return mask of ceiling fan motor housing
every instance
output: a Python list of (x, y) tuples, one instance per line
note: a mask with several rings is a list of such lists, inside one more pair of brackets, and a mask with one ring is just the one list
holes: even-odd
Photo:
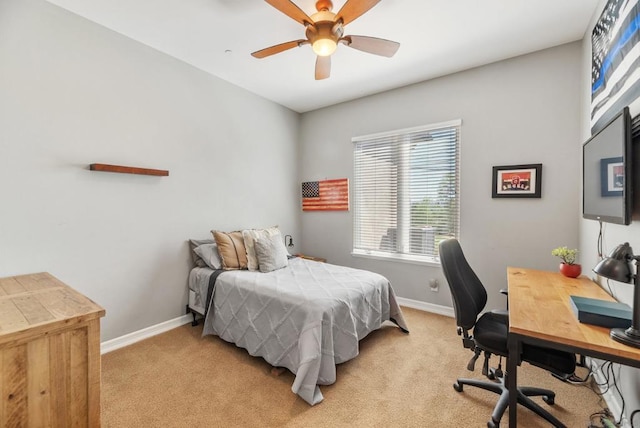
[(314, 24), (307, 26), (305, 34), (311, 43), (312, 44), (319, 39), (330, 39), (337, 43), (337, 42), (342, 36), (344, 32), (342, 24), (334, 22), (335, 14), (325, 11), (315, 13), (310, 17), (314, 20)]

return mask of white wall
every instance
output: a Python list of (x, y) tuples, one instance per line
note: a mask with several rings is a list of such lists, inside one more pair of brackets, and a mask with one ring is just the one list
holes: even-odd
[[(488, 307), (504, 307), (505, 301), (497, 290), (506, 286), (506, 267), (511, 265), (556, 270), (560, 260), (551, 256), (550, 251), (561, 244), (576, 248), (578, 240), (579, 197), (575, 189), (579, 188), (580, 146), (580, 108), (581, 44), (576, 42), (323, 109), (302, 115), (301, 128), (300, 181), (345, 177), (353, 178), (352, 137), (368, 134), (462, 118), (461, 168), (461, 243), (468, 259), (489, 290)], [(332, 262), (376, 271), (388, 277), (399, 296), (426, 302), (451, 306), (450, 295), (440, 268), (397, 262), (357, 258), (350, 255), (352, 247), (352, 212), (303, 212), (302, 217), (303, 251), (309, 254), (326, 257)], [(492, 165), (543, 163), (542, 199), (491, 199)], [(438, 278), (441, 285), (439, 293), (428, 292), (428, 278)]]
[[(600, 283), (606, 291), (611, 291), (616, 298), (632, 306), (633, 298), (633, 285), (609, 281), (607, 286), (606, 280), (599, 278), (591, 271), (598, 261), (597, 242), (599, 230), (598, 222), (593, 220), (585, 220), (580, 217), (579, 223), (580, 255), (584, 273)], [(603, 243), (605, 256), (618, 245), (628, 241), (636, 254), (640, 253), (640, 205), (637, 200), (640, 195), (639, 179), (640, 171), (640, 165), (633, 165), (633, 169), (636, 200), (631, 224), (627, 226), (603, 223), (604, 238)], [(581, 98), (580, 114), (581, 120), (581, 142), (586, 141), (590, 136), (591, 64), (591, 32), (607, 0), (601, 0), (587, 32), (582, 43), (582, 83), (580, 92)], [(616, 381), (622, 392), (625, 401), (626, 417), (634, 410), (640, 407), (640, 370), (620, 365), (620, 371), (616, 371)], [(639, 99), (630, 106), (630, 112), (632, 117), (640, 114)], [(640, 416), (636, 416), (634, 421), (637, 425), (640, 421)], [(612, 387), (610, 392), (620, 398)], [(639, 147), (634, 146), (633, 150), (638, 153)], [(582, 188), (580, 187), (579, 196), (582, 197)], [(613, 415), (618, 419), (620, 413)]]
[[(279, 225), (284, 232), (299, 237), (298, 210), (297, 144), (299, 115), (293, 112), (41, 0), (0, 0), (0, 276), (48, 271), (106, 308), (102, 339), (109, 339), (184, 315), (189, 262), (187, 238), (208, 238), (213, 227), (222, 230)], [(171, 170), (169, 178), (90, 172), (87, 165), (98, 162)]]

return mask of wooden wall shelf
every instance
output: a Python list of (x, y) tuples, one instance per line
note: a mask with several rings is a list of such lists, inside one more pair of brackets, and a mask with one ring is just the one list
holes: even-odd
[(164, 176), (169, 176), (169, 170), (164, 170), (134, 167), (113, 165), (97, 163), (92, 163), (94, 164), (90, 164), (90, 170), (94, 171), (98, 171), (120, 173), (136, 174), (141, 175)]

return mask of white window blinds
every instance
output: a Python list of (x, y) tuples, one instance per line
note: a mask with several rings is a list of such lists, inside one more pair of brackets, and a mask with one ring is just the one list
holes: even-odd
[(353, 138), (354, 148), (354, 253), (386, 257), (431, 261), (438, 261), (438, 242), (449, 237), (458, 237), (459, 221), (459, 148), (461, 120), (439, 124)]

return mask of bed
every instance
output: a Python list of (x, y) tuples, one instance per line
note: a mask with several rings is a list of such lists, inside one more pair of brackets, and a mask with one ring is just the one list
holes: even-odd
[(294, 257), (289, 260), (287, 267), (267, 273), (243, 270), (220, 271), (204, 267), (194, 267), (189, 274), (189, 310), (204, 315), (203, 335), (216, 335), (245, 349), (253, 356), (260, 356), (273, 366), (286, 368), (296, 375), (291, 390), (312, 406), (323, 400), (319, 385), (330, 385), (336, 381), (336, 365), (354, 358), (358, 355), (359, 341), (387, 321), (393, 322), (404, 332), (408, 333), (408, 328), (391, 285), (387, 279), (376, 273)]

